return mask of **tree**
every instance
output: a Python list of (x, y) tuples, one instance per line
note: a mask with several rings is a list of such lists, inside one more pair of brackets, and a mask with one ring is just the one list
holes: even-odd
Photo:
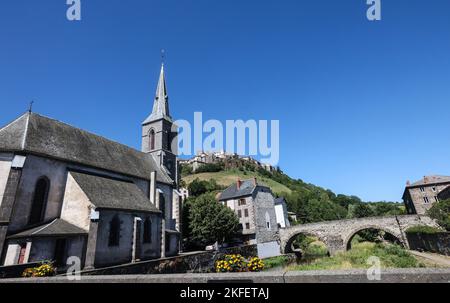
[(192, 239), (193, 240), (204, 246), (212, 244), (216, 242), (222, 243), (232, 237), (237, 232), (239, 221), (235, 213), (230, 209), (217, 201), (212, 193), (207, 193), (198, 197), (190, 203), (189, 216), (189, 227)]
[(369, 205), (365, 203), (361, 203), (354, 205), (350, 210), (350, 214), (349, 214), (351, 218), (361, 218), (374, 216), (375, 213)]
[(450, 231), (450, 198), (449, 200), (445, 200), (434, 203), (432, 207), (428, 210), (427, 214), (432, 218), (436, 220), (439, 225), (448, 231)]
[(204, 194), (208, 192), (211, 192), (217, 190), (222, 188), (217, 184), (217, 183), (215, 179), (211, 179), (210, 181), (202, 180), (202, 181), (197, 178), (191, 182), (188, 187), (189, 192), (190, 196), (197, 197)]

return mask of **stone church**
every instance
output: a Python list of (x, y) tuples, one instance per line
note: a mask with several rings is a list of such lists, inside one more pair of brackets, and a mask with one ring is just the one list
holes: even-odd
[(170, 115), (164, 70), (162, 66), (152, 112), (142, 124), (142, 151), (134, 149), (61, 122), (35, 113), (27, 112), (0, 130), (0, 265), (12, 265), (52, 259), (59, 267), (64, 267), (69, 257), (78, 257), (84, 269), (101, 267), (175, 255), (179, 253), (181, 220), (181, 196), (178, 191), (179, 178), (176, 147), (171, 146), (177, 139), (177, 130)]

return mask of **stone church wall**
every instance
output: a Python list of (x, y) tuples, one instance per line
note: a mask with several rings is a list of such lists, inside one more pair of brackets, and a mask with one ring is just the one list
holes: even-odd
[(40, 178), (44, 176), (50, 180), (50, 188), (44, 221), (50, 221), (61, 216), (63, 200), (66, 189), (67, 178), (69, 170), (73, 170), (82, 171), (86, 173), (95, 173), (103, 175), (107, 177), (112, 177), (132, 181), (148, 196), (149, 190), (149, 181), (125, 176), (118, 174), (65, 162), (32, 155), (28, 155), (26, 160), (18, 190), (17, 199), (10, 226), (9, 232), (13, 233), (21, 230), (27, 227), (33, 199), (35, 185)]
[[(116, 264), (121, 264), (131, 262), (132, 258), (132, 243), (134, 228), (134, 218), (139, 216), (142, 220), (141, 229), (141, 259), (155, 258), (160, 256), (161, 234), (161, 221), (159, 216), (155, 214), (150, 214), (135, 212), (122, 212), (102, 210), (100, 213), (100, 217), (97, 238), (97, 245), (95, 259), (95, 263), (96, 267), (106, 266)], [(121, 222), (120, 235), (120, 241), (118, 246), (109, 246), (109, 240), (110, 222), (116, 214), (119, 214), (119, 218)], [(144, 221), (147, 216), (150, 216), (152, 221), (152, 243), (143, 243), (143, 226)]]

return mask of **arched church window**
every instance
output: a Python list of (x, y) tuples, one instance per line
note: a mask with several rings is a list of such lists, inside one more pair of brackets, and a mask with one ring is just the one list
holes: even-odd
[(144, 222), (144, 234), (143, 232), (144, 243), (151, 243), (152, 241), (152, 222), (150, 218), (146, 218), (146, 219)]
[(34, 224), (42, 222), (44, 220), (45, 210), (47, 204), (49, 188), (50, 188), (50, 181), (45, 177), (41, 177), (37, 182), (35, 188), (33, 200), (29, 220), (29, 224)]
[(110, 222), (109, 239), (109, 246), (119, 246), (120, 240), (120, 231), (121, 223), (119, 217), (116, 215), (115, 215)]
[(153, 129), (151, 129), (149, 133), (149, 146), (150, 150), (154, 150), (155, 148), (155, 130)]

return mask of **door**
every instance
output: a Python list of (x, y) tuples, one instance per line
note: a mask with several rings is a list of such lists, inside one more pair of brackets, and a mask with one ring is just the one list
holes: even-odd
[(24, 264), (25, 262), (26, 249), (27, 245), (24, 243), (25, 244), (20, 244), (20, 249), (19, 253), (18, 264)]

